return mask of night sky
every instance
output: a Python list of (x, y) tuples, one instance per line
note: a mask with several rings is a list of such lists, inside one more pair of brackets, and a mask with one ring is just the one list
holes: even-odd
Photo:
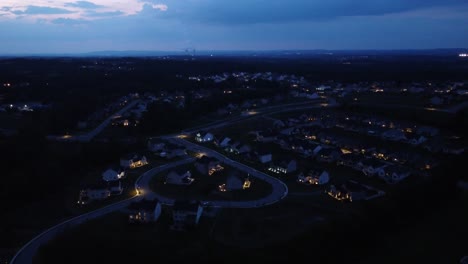
[(69, 53), (111, 50), (144, 50), (181, 51), (185, 49), (210, 50), (264, 50), (287, 49), (416, 49), (439, 48), (464, 48), (468, 46), (468, 1), (463, 0), (233, 0), (94, 0), (84, 1), (58, 0), (0, 0), (0, 54), (29, 53)]

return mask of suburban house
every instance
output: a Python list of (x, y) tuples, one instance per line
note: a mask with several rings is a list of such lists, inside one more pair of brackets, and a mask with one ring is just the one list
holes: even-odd
[(108, 182), (108, 187), (111, 195), (119, 195), (123, 193), (123, 188), (121, 182), (122, 181), (111, 181), (113, 182)]
[(357, 168), (358, 164), (362, 159), (362, 157), (358, 154), (352, 153), (348, 153), (350, 154), (345, 154), (340, 156), (339, 160), (337, 161), (337, 165), (340, 165), (356, 169), (360, 170), (363, 168)]
[(386, 169), (384, 170), (379, 171), (378, 176), (388, 183), (391, 184), (397, 183), (404, 179), (408, 177), (411, 173), (408, 168), (403, 167), (403, 166), (390, 165), (384, 168)]
[(172, 208), (172, 215), (173, 223), (171, 227), (172, 230), (183, 231), (193, 227), (197, 225), (203, 212), (203, 208), (199, 202), (189, 201), (176, 201)]
[(159, 156), (164, 158), (171, 159), (177, 157), (181, 157), (187, 155), (187, 152), (185, 148), (176, 144), (168, 143), (165, 147), (159, 154)]
[(362, 168), (362, 171), (365, 175), (370, 176), (374, 176), (374, 175), (379, 173), (382, 171), (384, 171), (384, 168), (388, 166), (388, 164), (382, 161), (373, 158), (369, 158), (361, 161), (360, 162)]
[(239, 175), (235, 174), (230, 174), (227, 178), (225, 183), (218, 186), (218, 190), (222, 192), (240, 190), (244, 190), (250, 188), (251, 184), (251, 182), (248, 177), (244, 179), (242, 179)]
[(427, 138), (422, 135), (414, 134), (415, 133), (411, 133), (407, 135), (406, 136), (406, 142), (412, 145), (419, 145), (427, 141)]
[(192, 176), (190, 171), (185, 169), (181, 169), (179, 168), (180, 169), (175, 169), (170, 171), (167, 175), (166, 177), (165, 184), (184, 185), (190, 185), (194, 180), (195, 179), (190, 176)]
[(301, 173), (298, 175), (297, 182), (309, 185), (323, 185), (329, 182), (330, 178), (328, 172), (324, 170), (310, 170), (308, 174)]
[(78, 204), (79, 204), (83, 205), (95, 200), (102, 200), (108, 198), (111, 194), (110, 190), (109, 190), (107, 185), (103, 182), (98, 184), (88, 185), (81, 189), (79, 196)]
[(268, 170), (278, 174), (282, 173), (284, 174), (291, 173), (297, 170), (297, 161), (293, 159), (289, 160), (285, 160), (284, 159), (273, 162), (270, 165), (268, 169)]
[(201, 143), (206, 142), (210, 142), (214, 140), (214, 135), (212, 133), (200, 131), (201, 132), (196, 133), (195, 138), (196, 141)]
[(132, 203), (128, 208), (130, 212), (129, 217), (129, 223), (143, 223), (156, 222), (160, 216), (162, 211), (162, 207), (158, 200), (147, 200), (145, 199), (140, 201)]
[(145, 156), (134, 153), (128, 155), (127, 156), (120, 159), (120, 166), (124, 168), (129, 168), (131, 169), (143, 166), (148, 164), (147, 160)]
[(339, 159), (341, 155), (341, 151), (339, 149), (335, 148), (322, 148), (316, 155), (315, 157), (317, 161), (321, 162), (325, 162), (330, 163), (335, 162)]
[(227, 137), (219, 137), (219, 139), (217, 138), (215, 138), (214, 142), (216, 146), (221, 147), (219, 148), (223, 148), (228, 147), (230, 142), (231, 142), (231, 138)]
[(121, 179), (125, 176), (125, 171), (121, 168), (118, 166), (112, 166), (103, 173), (102, 172), (102, 176), (103, 180), (107, 182), (112, 181), (117, 181)]
[(338, 200), (343, 201), (349, 201), (351, 202), (361, 200), (368, 200), (382, 196), (385, 194), (384, 192), (365, 185), (359, 183), (355, 181), (350, 180), (345, 183), (339, 186), (331, 185), (329, 189), (325, 192), (330, 196)]
[(277, 138), (277, 134), (271, 130), (267, 130), (265, 131), (258, 131), (256, 135), (258, 137), (255, 139), (259, 142), (266, 143), (275, 141)]
[(260, 150), (255, 153), (259, 161), (263, 164), (268, 163), (272, 161), (272, 156), (271, 152), (265, 149), (261, 149), (263, 150)]
[(224, 167), (222, 166), (220, 161), (214, 158), (206, 156), (202, 156), (201, 158), (197, 159), (197, 160), (194, 165), (198, 172), (199, 171), (201, 174), (206, 175), (211, 175), (218, 171), (220, 171), (224, 169)]
[(242, 154), (250, 152), (253, 149), (247, 144), (243, 144), (239, 141), (237, 141), (227, 145), (224, 149), (227, 152), (233, 153), (239, 155), (237, 154)]
[(226, 152), (235, 153), (237, 152), (239, 147), (240, 147), (241, 143), (240, 141), (237, 141), (233, 142), (229, 144), (225, 147), (225, 150)]
[(386, 140), (397, 141), (406, 141), (407, 139), (404, 131), (397, 129), (391, 129), (386, 131), (381, 134), (381, 137)]
[(150, 139), (147, 144), (148, 150), (154, 152), (159, 152), (165, 149), (165, 147), (166, 143), (163, 140), (155, 138), (154, 139)]

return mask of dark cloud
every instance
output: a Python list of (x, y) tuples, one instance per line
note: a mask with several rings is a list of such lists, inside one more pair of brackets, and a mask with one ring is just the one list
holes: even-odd
[(47, 14), (51, 15), (54, 14), (67, 14), (74, 13), (74, 12), (69, 10), (60, 8), (56, 8), (41, 6), (28, 6), (26, 10), (24, 11), (13, 11), (12, 13), (16, 14), (17, 15), (28, 15)]
[(68, 7), (76, 7), (86, 9), (95, 9), (103, 7), (103, 6), (95, 4), (91, 2), (85, 1), (75, 1), (77, 2), (66, 3), (65, 6)]
[(197, 21), (203, 23), (234, 24), (271, 23), (279, 23), (297, 21), (319, 21), (333, 19), (338, 17), (353, 16), (376, 16), (415, 10), (434, 7), (458, 5), (467, 4), (466, 0), (410, 0), (329, 0), (325, 1), (309, 0), (242, 0), (230, 1), (208, 0), (189, 0), (182, 2), (178, 0), (169, 0), (168, 4), (173, 12), (168, 12), (166, 16), (170, 16)]

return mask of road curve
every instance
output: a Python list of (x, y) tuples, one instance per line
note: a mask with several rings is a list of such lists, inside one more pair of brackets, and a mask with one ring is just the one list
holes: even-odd
[[(134, 196), (125, 200), (117, 202), (99, 209), (72, 218), (56, 225), (46, 230), (32, 239), (19, 250), (9, 263), (12, 264), (31, 264), (39, 248), (58, 235), (64, 232), (68, 229), (79, 225), (87, 221), (103, 216), (107, 214), (128, 207), (133, 202), (141, 200), (145, 196), (141, 195), (139, 196)], [(152, 176), (159, 172), (194, 160), (194, 158), (192, 158), (163, 165), (152, 169), (140, 175), (136, 182), (135, 187), (146, 184), (147, 185)], [(146, 190), (143, 190), (143, 194), (145, 194)]]
[[(183, 145), (188, 149), (197, 152), (201, 151), (205, 152), (210, 156), (215, 158), (230, 166), (234, 167), (249, 174), (253, 177), (260, 179), (268, 183), (272, 186), (272, 192), (267, 196), (256, 200), (244, 201), (227, 201), (223, 200), (217, 201), (205, 201), (208, 205), (213, 207), (234, 208), (253, 208), (265, 206), (273, 204), (281, 200), (286, 197), (288, 193), (288, 189), (285, 183), (276, 178), (270, 176), (253, 168), (233, 160), (211, 149), (190, 142), (179, 138), (172, 138), (170, 140), (177, 144)], [(161, 197), (160, 195), (153, 193), (159, 200), (167, 204), (173, 204), (175, 200), (165, 197)]]
[(74, 135), (76, 136), (71, 135), (66, 137), (62, 136), (51, 135), (47, 136), (47, 139), (51, 140), (62, 141), (71, 141), (88, 142), (90, 141), (96, 136), (106, 127), (107, 127), (114, 117), (117, 116), (121, 115), (127, 111), (131, 108), (138, 104), (142, 100), (134, 100), (121, 109), (110, 116), (103, 121), (102, 123), (92, 130), (84, 134), (80, 135)]

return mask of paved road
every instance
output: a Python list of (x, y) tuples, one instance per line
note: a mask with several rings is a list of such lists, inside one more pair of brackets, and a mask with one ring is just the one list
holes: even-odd
[(106, 128), (115, 116), (119, 116), (121, 115), (133, 107), (141, 101), (142, 100), (134, 100), (124, 107), (112, 115), (110, 116), (94, 129), (86, 133), (81, 135), (76, 135), (62, 136), (50, 135), (46, 137), (51, 140), (64, 141), (72, 141), (87, 142), (91, 141), (94, 137), (101, 133), (104, 128)]
[[(149, 198), (156, 198), (164, 204), (173, 204), (174, 200), (152, 192), (149, 187), (149, 183), (152, 177), (162, 171), (194, 161), (194, 158), (189, 158), (172, 163), (163, 165), (152, 169), (146, 172), (139, 177), (134, 185), (136, 189), (142, 191), (143, 195), (133, 197), (85, 214), (67, 220), (48, 229), (34, 238), (21, 248), (10, 262), (10, 264), (30, 264), (39, 247), (52, 239), (69, 228), (80, 224), (87, 221), (124, 208), (134, 201), (138, 201), (144, 197)], [(209, 205), (215, 207), (246, 208), (260, 207), (270, 205), (279, 201), (288, 195), (288, 188), (284, 183), (277, 179), (255, 169), (233, 160), (213, 150), (187, 141), (182, 139), (176, 138), (177, 135), (163, 136), (185, 146), (189, 149), (197, 151), (201, 150), (231, 166), (235, 167), (255, 177), (270, 183), (273, 189), (271, 194), (263, 198), (251, 201), (208, 201)], [(103, 130), (110, 122), (114, 116), (122, 114), (137, 104), (140, 100), (136, 100), (131, 103), (102, 122), (98, 127), (84, 135), (74, 136), (66, 138), (62, 136), (48, 136), (49, 139), (67, 141), (75, 141), (88, 142)], [(310, 102), (268, 107), (261, 110), (257, 113), (262, 115), (314, 108), (324, 107), (323, 104), (315, 105), (310, 105)], [(204, 126), (203, 129), (211, 129), (242, 121), (246, 119), (257, 115), (251, 116), (242, 116), (223, 121), (217, 122)], [(331, 102), (325, 106), (330, 107), (335, 106), (337, 102)], [(193, 128), (185, 132), (194, 132), (200, 128)]]
[(198, 152), (204, 152), (228, 165), (236, 168), (246, 173), (250, 174), (250, 176), (260, 179), (268, 183), (272, 186), (272, 192), (267, 196), (256, 200), (246, 201), (227, 201), (223, 200), (217, 201), (206, 201), (209, 205), (214, 207), (237, 208), (252, 208), (265, 206), (273, 204), (281, 200), (287, 196), (288, 192), (287, 186), (283, 182), (276, 178), (270, 176), (253, 168), (233, 160), (209, 148), (204, 147), (179, 138), (171, 138), (172, 141), (177, 144), (184, 145), (187, 149)]
[[(31, 264), (34, 256), (35, 256), (40, 246), (45, 244), (58, 235), (66, 231), (70, 228), (81, 224), (92, 219), (98, 218), (110, 213), (126, 208), (133, 202), (141, 200), (146, 195), (140, 195), (138, 196), (134, 196), (130, 198), (104, 207), (75, 217), (58, 224), (48, 229), (35, 237), (20, 249), (12, 259), (9, 264)], [(191, 158), (163, 165), (152, 169), (140, 175), (136, 181), (135, 188), (139, 186), (147, 186), (152, 176), (161, 171), (189, 162), (193, 162), (194, 158)], [(150, 193), (143, 188), (143, 194)]]
[(215, 121), (211, 123), (198, 126), (183, 130), (182, 133), (193, 133), (201, 130), (205, 130), (217, 128), (243, 121), (255, 117), (292, 111), (326, 107), (335, 107), (339, 104), (332, 98), (330, 98), (328, 103), (310, 101), (304, 102), (285, 104), (256, 109), (253, 110), (254, 114), (246, 115), (247, 116), (242, 115), (219, 121)]

